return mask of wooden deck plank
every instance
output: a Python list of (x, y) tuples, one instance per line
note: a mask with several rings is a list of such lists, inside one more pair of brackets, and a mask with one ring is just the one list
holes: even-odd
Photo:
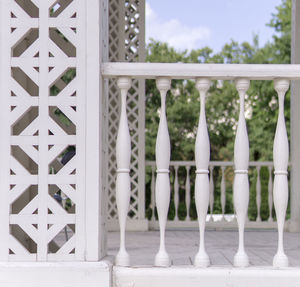
[[(249, 257), (252, 266), (271, 266), (275, 254), (277, 249), (277, 231), (264, 230), (256, 231), (252, 230), (245, 233), (245, 247)], [(174, 265), (191, 265), (195, 255), (198, 251), (199, 245), (199, 232), (195, 231), (166, 231), (166, 248)], [(207, 231), (205, 235), (206, 250), (211, 260), (212, 265), (225, 265), (230, 266), (233, 262), (233, 258), (238, 246), (238, 235), (237, 231)], [(131, 257), (131, 261), (132, 265), (153, 265), (155, 255), (158, 250), (159, 244), (159, 231), (150, 231), (146, 232), (126, 232), (126, 243), (127, 249)], [(287, 255), (289, 256), (290, 266), (295, 267), (300, 267), (300, 233), (284, 233), (284, 241)], [(115, 256), (118, 250), (119, 236), (119, 232), (108, 232), (108, 254)]]

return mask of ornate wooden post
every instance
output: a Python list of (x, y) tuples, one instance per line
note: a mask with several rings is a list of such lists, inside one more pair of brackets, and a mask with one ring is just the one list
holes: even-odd
[(248, 205), (249, 201), (249, 186), (248, 175), (249, 153), (249, 144), (246, 124), (244, 112), (244, 100), (246, 92), (249, 88), (250, 82), (248, 79), (236, 79), (236, 87), (239, 94), (240, 100), (240, 109), (238, 125), (235, 141), (234, 152), (235, 177), (234, 180), (234, 204), (236, 212), (239, 232), (239, 245), (238, 250), (234, 257), (234, 266), (239, 267), (245, 267), (249, 265), (248, 257), (244, 249), (244, 231), (245, 223), (247, 216)]
[(126, 101), (127, 93), (131, 85), (131, 78), (118, 78), (117, 84), (120, 90), (121, 94), (121, 112), (118, 132), (116, 148), (117, 173), (116, 190), (116, 198), (118, 213), (120, 229), (120, 248), (118, 253), (116, 257), (116, 264), (122, 266), (130, 266), (130, 259), (125, 247), (125, 232), (127, 215), (130, 201), (130, 174), (129, 176), (130, 169), (131, 147), (130, 137), (127, 117), (126, 108)]
[(196, 174), (195, 191), (195, 199), (198, 217), (200, 236), (199, 250), (196, 256), (194, 262), (195, 266), (206, 267), (210, 264), (210, 260), (205, 250), (204, 236), (205, 228), (206, 217), (208, 208), (209, 200), (209, 183), (208, 170), (210, 155), (210, 147), (209, 138), (206, 121), (205, 108), (205, 102), (206, 94), (210, 86), (210, 80), (205, 78), (201, 79), (196, 79), (196, 86), (200, 94), (200, 100), (201, 104), (198, 128), (195, 147)]
[(158, 78), (156, 82), (158, 90), (160, 91), (161, 99), (161, 108), (160, 119), (157, 137), (156, 146), (156, 162), (157, 168), (156, 189), (155, 187), (156, 195), (156, 204), (159, 222), (160, 230), (160, 245), (159, 250), (155, 257), (155, 266), (170, 266), (171, 263), (167, 252), (165, 246), (165, 230), (169, 206), (170, 198), (170, 183), (169, 176), (170, 150), (170, 141), (169, 137), (166, 113), (166, 103), (165, 105), (167, 91), (170, 89), (171, 84), (171, 80), (167, 78)]
[(274, 203), (275, 208), (278, 227), (278, 249), (276, 254), (273, 260), (273, 267), (288, 267), (288, 257), (285, 255), (283, 245), (283, 231), (288, 200), (288, 185), (287, 172), (289, 156), (289, 149), (287, 133), (285, 124), (284, 111), (284, 100), (285, 94), (289, 88), (289, 81), (285, 79), (279, 79), (274, 81), (274, 87), (278, 94), (279, 110), (276, 130), (273, 149), (274, 173), (275, 174), (273, 191)]

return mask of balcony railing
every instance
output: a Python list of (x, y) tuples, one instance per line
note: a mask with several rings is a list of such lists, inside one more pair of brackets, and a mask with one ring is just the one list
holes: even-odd
[[(194, 188), (196, 167), (194, 161), (170, 161), (171, 197), (166, 229), (183, 229), (198, 228), (197, 216), (196, 212)], [(237, 227), (233, 204), (233, 195), (232, 190), (234, 174), (234, 162), (209, 161), (209, 204), (208, 213), (206, 217), (206, 227), (210, 229), (215, 229), (219, 230), (226, 229), (232, 229)], [(272, 229), (277, 227), (275, 212), (273, 206), (273, 162), (249, 162), (249, 179), (251, 194), (249, 200), (255, 204), (252, 204), (254, 210), (248, 210), (249, 215), (246, 219), (246, 228), (253, 228)], [(146, 208), (146, 216), (149, 220), (149, 228), (155, 230), (159, 229), (157, 211), (156, 213), (155, 197), (156, 161), (146, 161), (146, 171), (151, 180), (146, 187), (146, 191), (150, 196), (150, 201)]]
[[(117, 265), (126, 266), (130, 265), (130, 258), (125, 247), (125, 233), (126, 221), (130, 199), (130, 165), (131, 149), (130, 136), (126, 111), (126, 101), (127, 93), (131, 86), (131, 78), (154, 78), (161, 96), (160, 121), (157, 135), (156, 148), (156, 162), (155, 205), (157, 210), (160, 235), (160, 243), (159, 250), (155, 257), (154, 266), (170, 266), (171, 262), (165, 247), (165, 231), (167, 222), (170, 198), (170, 140), (168, 130), (165, 101), (167, 93), (171, 86), (171, 79), (195, 79), (195, 83), (200, 95), (200, 113), (195, 148), (195, 202), (197, 211), (200, 234), (199, 252), (195, 255), (194, 266), (208, 267), (210, 261), (205, 249), (204, 236), (208, 207), (211, 200), (209, 172), (210, 166), (210, 148), (205, 111), (205, 99), (212, 79), (234, 80), (239, 97), (239, 104), (240, 110), (234, 148), (234, 164), (233, 198), (239, 234), (238, 250), (234, 257), (234, 265), (238, 267), (244, 267), (249, 265), (249, 260), (244, 248), (244, 230), (247, 219), (249, 198), (249, 181), (248, 177), (249, 161), (249, 143), (245, 118), (244, 103), (245, 96), (250, 84), (250, 80), (273, 80), (275, 90), (278, 96), (279, 108), (277, 126), (274, 141), (273, 155), (274, 163), (274, 173), (273, 196), (278, 228), (278, 249), (272, 263), (276, 267), (288, 267), (288, 260), (283, 247), (283, 232), (288, 202), (288, 169), (289, 151), (288, 140), (284, 116), (284, 97), (289, 88), (289, 79), (300, 79), (300, 65), (233, 65), (211, 64), (161, 64), (139, 63), (107, 63), (102, 65), (102, 76), (107, 77), (116, 77), (121, 96), (121, 110), (116, 149), (117, 168), (116, 197), (120, 229), (120, 249), (115, 261)], [(175, 194), (176, 208), (179, 200)], [(179, 189), (175, 180), (175, 190)], [(223, 187), (223, 206), (225, 192)], [(260, 206), (259, 193), (257, 205)]]

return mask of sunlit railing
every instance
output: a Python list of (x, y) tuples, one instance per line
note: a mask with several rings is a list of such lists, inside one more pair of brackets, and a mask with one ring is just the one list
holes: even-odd
[[(244, 99), (250, 84), (250, 80), (273, 80), (279, 103), (278, 119), (273, 148), (274, 168), (273, 198), (276, 215), (278, 232), (278, 249), (273, 261), (274, 267), (283, 267), (288, 266), (288, 259), (284, 252), (283, 245), (283, 231), (288, 201), (288, 165), (289, 153), (288, 140), (284, 116), (284, 98), (289, 86), (289, 80), (300, 78), (300, 65), (233, 65), (211, 64), (179, 64), (125, 63), (107, 63), (102, 65), (102, 75), (107, 78), (112, 77), (118, 78), (118, 85), (121, 96), (121, 111), (116, 150), (117, 169), (116, 196), (120, 229), (120, 249), (116, 259), (116, 265), (126, 266), (130, 265), (130, 258), (125, 247), (125, 227), (130, 199), (130, 159), (131, 155), (130, 138), (126, 109), (126, 97), (131, 84), (131, 78), (154, 78), (161, 96), (160, 119), (156, 144), (156, 170), (155, 193), (155, 204), (158, 216), (158, 221), (160, 233), (160, 246), (154, 262), (155, 266), (170, 266), (171, 261), (165, 247), (165, 231), (167, 222), (170, 199), (170, 141), (167, 122), (165, 103), (167, 93), (170, 89), (172, 79), (195, 79), (195, 83), (200, 95), (200, 113), (195, 148), (195, 201), (200, 232), (200, 238), (199, 251), (196, 255), (194, 261), (195, 266), (207, 267), (211, 261), (205, 250), (204, 236), (208, 207), (211, 200), (209, 173), (210, 163), (210, 146), (205, 113), (205, 101), (207, 92), (210, 86), (210, 80), (228, 79), (234, 81), (239, 97), (239, 104), (240, 110), (234, 148), (234, 166), (233, 199), (239, 235), (239, 243), (237, 252), (234, 257), (234, 265), (238, 267), (244, 267), (249, 265), (249, 260), (244, 248), (244, 229), (247, 221), (249, 197), (249, 179), (248, 175), (249, 161), (249, 145), (244, 108)], [(257, 207), (260, 208), (260, 196), (258, 187), (257, 202)], [(178, 206), (178, 191), (175, 195), (175, 205)], [(223, 188), (222, 201), (224, 210), (225, 193)], [(175, 179), (175, 190), (178, 190), (178, 184)]]
[[(195, 162), (191, 161), (170, 161), (171, 195), (170, 205), (167, 223), (167, 228), (174, 229), (198, 228), (195, 202), (194, 186), (195, 180)], [(234, 213), (232, 188), (234, 175), (234, 162), (210, 161), (209, 166), (209, 209), (206, 218), (206, 224), (207, 228), (218, 229), (231, 229), (236, 227), (236, 217)], [(246, 220), (246, 227), (251, 228), (276, 228), (275, 216), (273, 206), (273, 162), (249, 162), (250, 189), (252, 191), (250, 195), (250, 201), (254, 203), (255, 210), (249, 211), (250, 215)], [(150, 220), (149, 225), (150, 229), (159, 229), (155, 203), (155, 191), (156, 163), (153, 161), (146, 161), (146, 171), (151, 180), (147, 187), (151, 199), (150, 203), (147, 207), (147, 218)]]

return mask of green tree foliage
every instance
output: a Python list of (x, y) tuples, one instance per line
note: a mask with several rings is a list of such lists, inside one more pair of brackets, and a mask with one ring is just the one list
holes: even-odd
[[(259, 64), (290, 63), (291, 21), (291, 0), (283, 0), (282, 4), (276, 8), (276, 13), (274, 13), (268, 26), (274, 28), (273, 40), (260, 47), (258, 36), (254, 36), (253, 43), (239, 43), (233, 40), (223, 46), (221, 52), (215, 53), (208, 46), (197, 50), (179, 52), (165, 43), (151, 40), (147, 47), (147, 62), (190, 63), (229, 63)], [(168, 125), (171, 141), (171, 160), (194, 160), (194, 148), (200, 107), (199, 96), (193, 80), (173, 80), (171, 89), (167, 97), (167, 109)], [(239, 108), (238, 96), (233, 81), (214, 81), (211, 86), (207, 100), (206, 111), (211, 147), (211, 160), (232, 161), (233, 157), (234, 140), (237, 123)], [(250, 160), (256, 161), (261, 160), (272, 160), (272, 151), (278, 111), (277, 96), (271, 81), (252, 81), (246, 97), (246, 116), (250, 145)], [(146, 80), (146, 160), (155, 160), (155, 144), (159, 120), (160, 98), (154, 80)], [(249, 180), (252, 184), (250, 199), (249, 216), (254, 219), (256, 215), (255, 198), (255, 188), (256, 172), (251, 171)], [(228, 184), (227, 195), (228, 199), (227, 212), (233, 212), (232, 201), (232, 171), (228, 170), (226, 175)], [(262, 201), (267, 202), (267, 188), (268, 170), (263, 168), (261, 172), (263, 186), (262, 195)], [(290, 95), (288, 92), (285, 104), (285, 113), (288, 131), (289, 131), (289, 103)], [(215, 211), (220, 213), (219, 191), (220, 187), (216, 181), (216, 196)], [(263, 204), (262, 215), (264, 220), (268, 215), (268, 207)], [(147, 185), (149, 189), (150, 178), (149, 173), (146, 178)], [(196, 216), (192, 206), (191, 213)], [(214, 177), (218, 177), (218, 169)], [(184, 182), (184, 173), (181, 178)], [(171, 203), (171, 216), (173, 207)]]

